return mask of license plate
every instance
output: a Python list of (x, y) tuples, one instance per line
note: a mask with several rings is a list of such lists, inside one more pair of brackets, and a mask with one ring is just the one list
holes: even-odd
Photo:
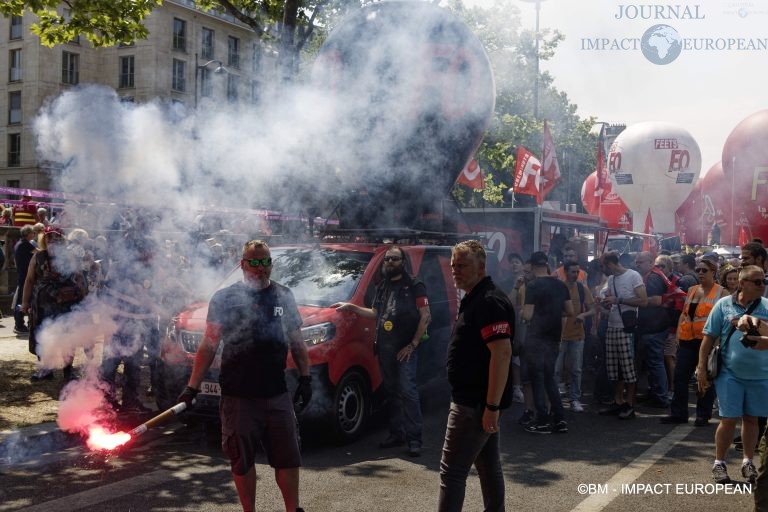
[(221, 390), (219, 384), (214, 382), (202, 382), (201, 385), (200, 394), (220, 396), (221, 394)]

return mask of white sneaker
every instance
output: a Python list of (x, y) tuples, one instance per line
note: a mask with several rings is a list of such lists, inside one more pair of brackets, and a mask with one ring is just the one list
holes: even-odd
[(513, 402), (520, 403), (524, 403), (524, 396), (522, 388), (522, 386), (516, 385), (514, 386), (513, 387)]
[(571, 403), (571, 409), (575, 412), (582, 412), (585, 410), (579, 400), (573, 400)]

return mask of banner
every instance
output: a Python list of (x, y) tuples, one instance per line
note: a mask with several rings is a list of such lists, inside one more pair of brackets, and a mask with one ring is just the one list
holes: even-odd
[(529, 151), (522, 146), (518, 146), (513, 188), (514, 192), (523, 194), (534, 195), (537, 199), (537, 203), (541, 204), (540, 196), (541, 164), (539, 160)]
[(478, 163), (475, 159), (471, 159), (470, 161), (461, 172), (458, 177), (457, 182), (462, 185), (475, 189), (481, 190), (485, 188), (484, 177)]
[(540, 198), (537, 203), (541, 204), (547, 195), (555, 186), (559, 181), (561, 177), (557, 155), (553, 139), (547, 121), (544, 121), (544, 140), (542, 154), (542, 160), (543, 164), (541, 173), (542, 179), (542, 186), (540, 189)]

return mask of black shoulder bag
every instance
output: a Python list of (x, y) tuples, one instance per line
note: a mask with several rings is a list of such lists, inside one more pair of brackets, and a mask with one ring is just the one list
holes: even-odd
[(637, 311), (633, 309), (622, 311), (621, 305), (618, 302), (619, 298), (615, 282), (616, 280), (616, 276), (612, 276), (614, 277), (613, 284), (614, 292), (617, 299), (617, 305), (619, 309), (620, 314), (624, 328), (623, 329), (625, 333), (632, 333), (636, 330), (637, 326)]
[[(708, 379), (713, 380), (719, 375), (722, 368), (723, 361), (722, 356), (722, 350), (725, 349), (728, 342), (735, 331), (736, 328), (733, 324), (724, 342), (713, 345), (707, 358), (706, 370)], [(744, 314), (749, 316), (760, 302), (760, 297), (752, 303)]]

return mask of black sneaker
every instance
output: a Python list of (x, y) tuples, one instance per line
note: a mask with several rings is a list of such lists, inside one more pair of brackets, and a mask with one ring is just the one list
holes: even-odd
[(748, 460), (742, 464), (741, 471), (742, 476), (750, 482), (748, 483), (755, 484), (757, 476), (757, 471), (752, 461)]
[(383, 441), (378, 444), (379, 448), (384, 449), (402, 446), (405, 445), (405, 440), (391, 435)]
[(598, 413), (600, 415), (618, 415), (623, 407), (619, 403), (613, 402), (607, 407), (600, 409)]
[(726, 484), (732, 482), (727, 472), (726, 464), (722, 463), (718, 463), (713, 466), (712, 472), (715, 483), (720, 484)]
[(525, 410), (518, 420), (518, 424), (523, 425), (521, 426), (526, 426), (531, 423), (534, 419), (535, 415), (534, 411), (530, 410)]
[(551, 429), (553, 433), (566, 433), (568, 432), (568, 428), (567, 423), (563, 420), (557, 422), (553, 425)]
[(420, 442), (412, 441), (408, 443), (408, 455), (411, 457), (419, 457), (421, 453), (421, 446)]
[(29, 334), (29, 329), (25, 326), (21, 326), (19, 327), (14, 327), (13, 332), (16, 334)]
[(688, 423), (688, 419), (680, 417), (670, 415), (659, 418), (659, 422), (663, 424), (684, 424)]
[(45, 370), (41, 369), (34, 373), (29, 379), (33, 382), (37, 382), (43, 380), (51, 380), (54, 378), (52, 370)]
[(548, 423), (541, 424), (534, 421), (532, 421), (523, 428), (528, 432), (538, 434), (552, 434), (552, 426)]
[(618, 414), (618, 419), (625, 420), (635, 418), (636, 414), (635, 415), (635, 410), (630, 404), (625, 402), (621, 405), (621, 409)]

